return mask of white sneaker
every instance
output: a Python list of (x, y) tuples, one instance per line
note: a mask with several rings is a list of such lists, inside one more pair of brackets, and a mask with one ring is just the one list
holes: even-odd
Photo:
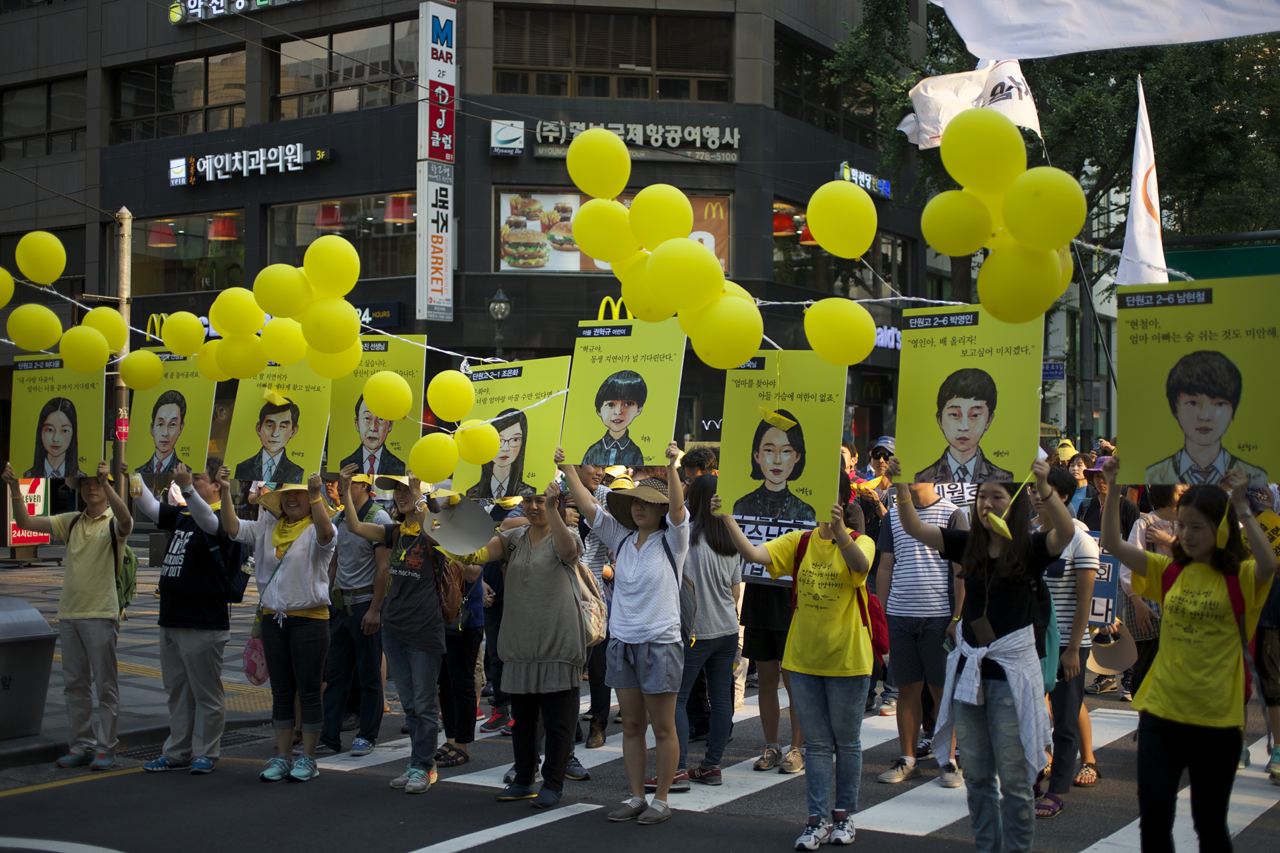
[(804, 831), (795, 843), (795, 849), (799, 851), (813, 851), (818, 849), (820, 845), (828, 842), (831, 835), (831, 825), (824, 819), (815, 824), (806, 824)]
[(939, 780), (942, 787), (947, 788), (957, 788), (963, 786), (963, 772), (953, 761), (942, 767), (940, 771)]
[(843, 820), (835, 821), (830, 829), (829, 842), (832, 846), (853, 845), (855, 838), (855, 829), (851, 817), (847, 817)]

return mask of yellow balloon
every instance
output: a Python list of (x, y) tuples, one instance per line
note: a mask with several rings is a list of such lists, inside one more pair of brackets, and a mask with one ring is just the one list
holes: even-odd
[(306, 278), (318, 299), (341, 297), (350, 292), (357, 282), (360, 272), (360, 258), (354, 246), (344, 238), (331, 234), (322, 236), (309, 245), (304, 256), (304, 270)]
[(452, 474), (457, 464), (459, 453), (458, 445), (450, 435), (439, 432), (433, 432), (419, 439), (411, 449), (409, 458), (410, 470), (423, 482), (432, 484), (448, 479)]
[(189, 312), (178, 312), (165, 317), (161, 329), (161, 338), (164, 345), (169, 351), (177, 355), (187, 357), (193, 356), (199, 351), (205, 340), (205, 329), (199, 318)]
[(991, 216), (982, 200), (974, 194), (960, 191), (948, 191), (939, 194), (929, 201), (921, 215), (921, 230), (929, 245), (942, 254), (952, 256), (965, 256), (973, 254), (983, 247), (992, 234)]
[(128, 328), (119, 312), (113, 308), (101, 306), (88, 311), (81, 321), (82, 325), (97, 329), (103, 335), (106, 340), (111, 352), (118, 352), (124, 349), (128, 341)]
[(87, 326), (77, 326), (67, 330), (63, 335), (59, 343), (59, 351), (65, 366), (83, 373), (96, 373), (104, 368), (110, 356), (110, 351), (106, 338), (97, 329)]
[(649, 253), (641, 252), (642, 259), (631, 263), (621, 275), (621, 297), (626, 309), (636, 318), (646, 322), (661, 322), (674, 314), (674, 306), (661, 301), (659, 294), (648, 286), (647, 263)]
[(752, 358), (760, 347), (763, 334), (763, 321), (758, 307), (752, 302), (729, 296), (721, 296), (701, 311), (694, 321), (694, 334), (690, 337), (694, 351), (703, 362), (714, 368), (724, 370), (737, 367)]
[(941, 159), (948, 173), (965, 188), (991, 195), (1001, 195), (1018, 175), (1026, 171), (1026, 147), (1018, 127), (1004, 115), (993, 110), (984, 108), (973, 108), (961, 112), (948, 123), (941, 139)]
[(141, 350), (130, 352), (120, 361), (119, 368), (121, 377), (126, 386), (136, 391), (150, 389), (159, 383), (163, 377), (163, 363), (155, 353), (150, 351)]
[(331, 379), (338, 379), (349, 375), (359, 366), (363, 353), (363, 347), (360, 341), (356, 340), (348, 349), (338, 353), (326, 353), (308, 345), (307, 352), (307, 361), (309, 365), (315, 372), (323, 377)]
[(321, 352), (333, 354), (344, 352), (357, 342), (360, 331), (360, 316), (352, 304), (341, 298), (325, 298), (313, 303), (299, 319), (307, 342), (313, 348)]
[(990, 219), (990, 232), (982, 247), (994, 250), (1009, 245), (1015, 242), (1004, 226), (1002, 211), (1003, 205), (1003, 195), (988, 195), (965, 189), (964, 194), (976, 198), (981, 201)]
[(271, 361), (279, 365), (290, 365), (302, 361), (307, 355), (307, 344), (300, 325), (296, 320), (277, 316), (266, 324), (260, 337), (264, 352)]
[(297, 268), (287, 264), (273, 264), (266, 267), (256, 275), (253, 287), (253, 295), (259, 307), (269, 315), (290, 318), (302, 314), (315, 298), (312, 289), (301, 268)]
[(207, 378), (217, 382), (229, 381), (232, 377), (222, 369), (218, 362), (218, 352), (223, 339), (214, 339), (206, 342), (201, 346), (196, 357), (196, 362), (199, 372)]
[(428, 406), (440, 420), (458, 422), (462, 421), (474, 406), (475, 399), (473, 386), (469, 377), (458, 370), (445, 370), (433, 377), (428, 386), (427, 393)]
[(230, 377), (237, 379), (249, 379), (258, 375), (267, 367), (268, 358), (261, 341), (257, 335), (232, 335), (225, 338), (217, 353), (219, 365)]
[(363, 390), (364, 402), (368, 409), (379, 418), (392, 421), (402, 419), (407, 416), (412, 407), (413, 397), (412, 390), (409, 384), (400, 374), (390, 371), (379, 371), (366, 380)]
[(667, 240), (652, 252), (646, 266), (646, 278), (655, 300), (665, 311), (668, 307), (673, 311), (683, 308), (697, 310), (708, 305), (723, 292), (724, 273), (719, 261), (713, 252), (700, 242), (687, 238)]
[(648, 251), (640, 250), (629, 257), (616, 262), (611, 262), (611, 270), (617, 279), (621, 282), (628, 271), (632, 269), (635, 264), (645, 265), (650, 255)]
[(256, 335), (262, 328), (265, 320), (264, 312), (255, 299), (252, 291), (241, 287), (232, 287), (222, 291), (215, 300), (218, 310), (219, 321), (225, 330), (220, 332), (224, 337), (233, 335), (242, 336)]
[(980, 301), (990, 314), (1002, 322), (1016, 324), (1030, 321), (1044, 314), (1053, 304), (1059, 294), (1060, 269), (1056, 254), (1051, 251), (1030, 249), (1016, 243), (994, 251), (986, 258), (979, 272), (977, 287)]
[(6, 327), (8, 338), (20, 348), (31, 351), (50, 350), (62, 336), (62, 327), (59, 319), (47, 306), (31, 303), (18, 305), (11, 313), (7, 321)]
[(0, 268), (0, 309), (8, 304), (14, 294), (15, 284), (13, 277), (7, 270)]
[(602, 199), (612, 199), (622, 193), (630, 177), (631, 162), (627, 146), (617, 134), (603, 128), (591, 128), (577, 135), (572, 141), (567, 152), (567, 166), (571, 180), (585, 194)]
[(215, 298), (208, 311), (208, 317), (209, 325), (214, 332), (220, 336), (225, 336), (229, 334), (229, 330), (223, 323), (221, 318), (219, 301)]
[(41, 285), (49, 285), (61, 276), (66, 266), (66, 252), (60, 240), (54, 235), (45, 231), (34, 231), (22, 236), (15, 249), (15, 257), (20, 272), (28, 279)]
[(818, 301), (806, 310), (804, 318), (804, 329), (810, 346), (823, 359), (836, 365), (849, 366), (859, 363), (870, 355), (875, 346), (876, 330), (875, 321), (863, 306), (848, 299), (833, 297)]
[(583, 204), (572, 224), (574, 239), (581, 251), (591, 258), (612, 263), (630, 258), (641, 248), (638, 241), (633, 237), (628, 224), (628, 213), (626, 208), (616, 201), (596, 198)]
[(1078, 181), (1063, 170), (1045, 166), (1030, 169), (1017, 176), (1004, 194), (1003, 215), (1010, 233), (1020, 243), (1032, 249), (1053, 250), (1068, 244), (1083, 228), (1087, 211), (1085, 194)]
[(1059, 291), (1058, 296), (1062, 295), (1070, 285), (1073, 274), (1073, 262), (1071, 249), (1069, 245), (1056, 249), (1060, 270)]
[(754, 298), (751, 293), (741, 286), (727, 279), (724, 283), (725, 294), (746, 299), (754, 303)]
[[(677, 313), (678, 323), (687, 336), (692, 336), (695, 327), (694, 323), (697, 317), (706, 306), (702, 306), (695, 309), (681, 308)], [(744, 288), (727, 279), (724, 283), (724, 288), (721, 295), (748, 300), (754, 304), (754, 299)]]
[(848, 181), (837, 180), (826, 183), (811, 196), (807, 210), (807, 224), (813, 236), (826, 251), (843, 258), (859, 258), (868, 250), (876, 232), (878, 219), (874, 203), (864, 189)]
[(693, 220), (693, 208), (687, 196), (676, 187), (666, 184), (653, 184), (644, 188), (633, 198), (629, 210), (629, 222), (632, 236), (645, 248), (653, 250), (666, 241), (672, 239), (688, 237), (692, 230)]
[(478, 419), (465, 422), (454, 436), (458, 449), (458, 454), (465, 461), (474, 465), (483, 465), (494, 460), (500, 449), (500, 438), (497, 429), (491, 423), (481, 423)]

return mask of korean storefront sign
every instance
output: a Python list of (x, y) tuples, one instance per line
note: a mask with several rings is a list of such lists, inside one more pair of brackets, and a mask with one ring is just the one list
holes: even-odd
[(169, 159), (168, 180), (170, 186), (192, 186), (199, 180), (210, 182), (238, 177), (265, 176), (273, 171), (278, 174), (303, 171), (308, 163), (314, 164), (332, 160), (334, 153), (331, 149), (306, 150), (302, 142), (277, 146)]
[(289, 5), (304, 0), (174, 0), (169, 7), (169, 19), (172, 24), (177, 25), (193, 23), (200, 20), (208, 20), (232, 16), (256, 13), (269, 8)]
[(887, 198), (891, 198), (891, 186), (890, 181), (862, 171), (852, 167), (846, 161), (841, 163), (836, 175), (836, 179), (846, 181), (856, 184), (871, 193)]
[[(457, 74), (457, 35), (456, 10), (453, 6), (429, 1), (420, 5), (420, 67), (425, 68), (426, 103), (419, 102), (419, 159), (428, 159), (451, 164), (455, 162), (455, 94)], [(425, 112), (426, 126), (420, 126)]]
[(452, 166), (433, 162), (418, 162), (419, 199), (426, 199), (425, 222), (420, 214), (418, 232), (416, 318), (432, 321), (453, 322), (453, 219), (452, 215), (454, 190)]
[(589, 128), (602, 127), (615, 133), (629, 145), (629, 151), (633, 160), (692, 160), (715, 163), (737, 163), (740, 135), (738, 127), (722, 127), (718, 125), (701, 125), (568, 121), (537, 121), (534, 131), (535, 157), (563, 158), (572, 139)]

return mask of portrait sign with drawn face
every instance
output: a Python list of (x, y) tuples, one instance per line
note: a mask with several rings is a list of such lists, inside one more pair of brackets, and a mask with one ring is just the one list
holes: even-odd
[(66, 368), (58, 355), (14, 358), (13, 396), (11, 414), (10, 456), (15, 473), (22, 478), (59, 479), (96, 474), (99, 462), (104, 458), (104, 371), (90, 374)]
[(194, 358), (184, 358), (160, 349), (148, 348), (162, 358), (163, 378), (155, 387), (132, 392), (131, 420), (135, 427), (126, 446), (126, 461), (131, 471), (143, 474), (173, 474), (179, 461), (194, 473), (203, 472), (208, 451), (216, 383), (198, 372)]
[[(499, 454), (493, 461), (477, 466), (460, 459), (453, 477), (455, 488), (464, 492), (468, 498), (480, 500), (517, 496), (528, 497), (542, 493), (556, 474), (554, 459), (565, 407), (565, 395), (547, 399), (567, 387), (571, 358), (564, 356), (487, 366), (472, 372), (471, 377), (475, 394), (475, 405), (467, 418), (485, 420), (493, 418), (500, 440)], [(548, 402), (535, 406), (541, 399)]]
[(1158, 484), (1217, 483), (1234, 467), (1246, 473), (1252, 486), (1264, 487), (1280, 470), (1280, 446), (1274, 440), (1277, 407), (1272, 398), (1271, 373), (1280, 356), (1280, 300), (1275, 299), (1280, 275), (1120, 287), (1118, 294), (1117, 382), (1126, 390), (1117, 399), (1121, 482)]
[[(335, 473), (348, 464), (355, 464), (362, 474), (397, 476), (405, 476), (410, 449), (423, 433), (420, 424), (426, 352), (424, 335), (406, 335), (403, 340), (381, 335), (360, 336), (365, 351), (361, 363), (351, 374), (333, 381), (326, 471)], [(370, 376), (381, 371), (390, 371), (401, 375), (408, 383), (412, 392), (412, 401), (408, 418), (398, 421), (385, 420), (372, 413), (365, 404), (363, 396), (364, 385)]]
[(1043, 317), (1023, 324), (1002, 324), (978, 305), (905, 310), (903, 316), (901, 371), (899, 382), (896, 451), (906, 478), (918, 483), (975, 485), (987, 482), (1020, 482), (1037, 456), (1040, 412), (1039, 394), (1042, 359)]
[(275, 486), (305, 483), (310, 474), (320, 471), (330, 406), (331, 380), (318, 376), (304, 361), (289, 366), (271, 365), (253, 379), (240, 381), (227, 444), (226, 462), (236, 480), (263, 481)]

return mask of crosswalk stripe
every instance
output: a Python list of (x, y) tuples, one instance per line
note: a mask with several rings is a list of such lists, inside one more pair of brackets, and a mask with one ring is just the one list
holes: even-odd
[(524, 818), (420, 848), (412, 853), (456, 853), (519, 833), (527, 832), (563, 819), (604, 808), (602, 806), (585, 803), (575, 803), (538, 814), (531, 817)]

